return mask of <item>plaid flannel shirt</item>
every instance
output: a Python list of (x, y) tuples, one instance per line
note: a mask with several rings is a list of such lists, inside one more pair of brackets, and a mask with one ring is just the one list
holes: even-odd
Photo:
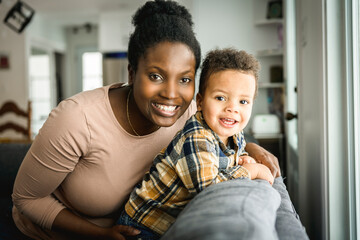
[(142, 182), (137, 185), (131, 194), (128, 202), (126, 203), (125, 210), (129, 216), (136, 221), (146, 226), (156, 232), (162, 235), (171, 225), (181, 211), (192, 198), (206, 187), (212, 184), (237, 178), (249, 177), (248, 171), (237, 163), (239, 156), (246, 155), (245, 148), (246, 143), (242, 132), (233, 136), (234, 150), (226, 146), (220, 139), (217, 134), (212, 131), (203, 120), (201, 112), (197, 112), (186, 123), (183, 129), (177, 133), (170, 144), (157, 155), (150, 170), (146, 174)]

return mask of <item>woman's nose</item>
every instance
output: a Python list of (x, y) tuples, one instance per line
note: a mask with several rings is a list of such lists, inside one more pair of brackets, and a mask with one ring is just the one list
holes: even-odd
[(177, 97), (178, 96), (178, 92), (179, 88), (178, 84), (176, 84), (176, 81), (167, 81), (167, 83), (165, 84), (163, 89), (161, 93), (162, 96), (168, 99), (173, 99)]

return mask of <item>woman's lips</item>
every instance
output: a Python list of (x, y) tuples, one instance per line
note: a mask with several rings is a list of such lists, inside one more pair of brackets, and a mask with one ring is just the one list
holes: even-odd
[(179, 106), (175, 105), (166, 105), (157, 103), (153, 103), (152, 105), (155, 109), (158, 112), (162, 115), (167, 117), (171, 117), (175, 115), (179, 108)]

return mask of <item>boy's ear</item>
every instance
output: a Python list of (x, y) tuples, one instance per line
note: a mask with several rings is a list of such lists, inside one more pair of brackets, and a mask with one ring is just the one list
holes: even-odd
[(196, 98), (197, 107), (197, 111), (201, 111), (202, 110), (202, 106), (203, 98), (201, 94), (199, 93), (197, 93)]
[(132, 65), (128, 64), (128, 84), (131, 85), (133, 84), (135, 76), (135, 72), (131, 66)]

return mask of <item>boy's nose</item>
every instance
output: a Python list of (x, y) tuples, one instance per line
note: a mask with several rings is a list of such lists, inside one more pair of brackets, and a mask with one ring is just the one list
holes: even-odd
[(232, 103), (229, 103), (226, 107), (226, 112), (234, 113), (238, 114), (236, 113), (239, 113), (239, 108), (236, 104)]

